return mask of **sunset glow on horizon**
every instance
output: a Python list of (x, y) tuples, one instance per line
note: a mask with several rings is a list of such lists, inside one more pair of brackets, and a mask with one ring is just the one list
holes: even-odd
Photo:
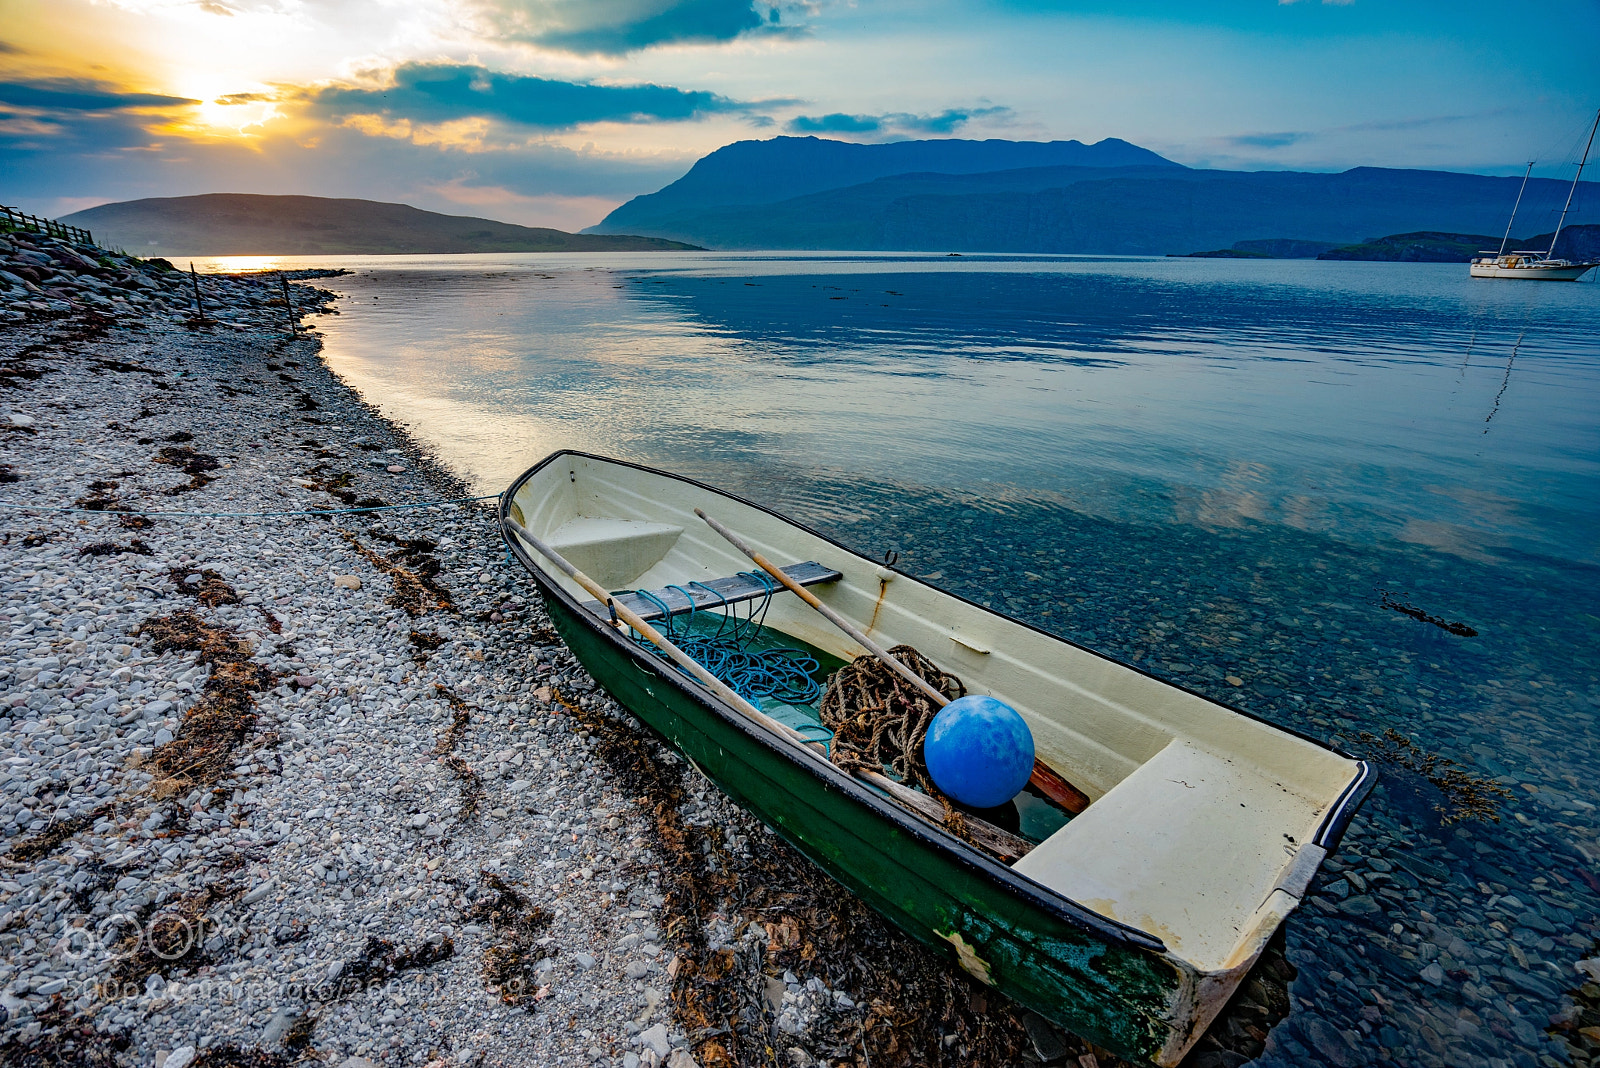
[[(9, 0), (0, 48), (0, 135), (9, 201), (51, 215), (110, 200), (216, 191), (360, 196), (571, 230), (597, 221), (611, 206), (672, 181), (704, 153), (736, 140), (796, 133), (865, 141), (948, 136), (1026, 140), (1123, 138), (1191, 166), (1339, 170), (1364, 164), (1516, 173), (1529, 157), (1558, 163), (1569, 129), (1600, 94), (1593, 53), (1570, 42), (1596, 39), (1600, 16), (1593, 4), (1567, 3), (1536, 22), (1494, 5), (1228, 2), (1199, 13), (1179, 4), (761, 2), (746, 0), (470, 0)], [(1515, 82), (1477, 76), (1485, 69), (1517, 70)]]

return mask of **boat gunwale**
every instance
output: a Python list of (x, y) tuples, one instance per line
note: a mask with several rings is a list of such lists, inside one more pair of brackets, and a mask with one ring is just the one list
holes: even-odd
[[(682, 483), (755, 509), (820, 540), (860, 561), (874, 562), (793, 517), (695, 479), (634, 462), (572, 449), (557, 449), (517, 477), (500, 496), (497, 509), (503, 541), (543, 590), (557, 598), (573, 615), (642, 666), (744, 734), (886, 818), (917, 839), (946, 852), (957, 861), (1026, 898), (1030, 904), (1060, 919), (1116, 944), (1162, 954), (1174, 960), (1189, 962), (1171, 951), (1161, 939), (1138, 928), (1104, 916), (984, 854), (965, 841), (899, 807), (828, 762), (808, 760), (786, 740), (744, 716), (643, 649), (588, 610), (537, 563), (505, 526), (515, 494), (534, 476), (561, 457), (578, 457), (627, 468)], [(1191, 695), (1355, 762), (1358, 772), (1331, 803), (1310, 842), (1332, 853), (1360, 806), (1377, 781), (1371, 764), (1292, 728), (1285, 727), (1021, 620), (1008, 616), (889, 564), (889, 569), (967, 605)]]

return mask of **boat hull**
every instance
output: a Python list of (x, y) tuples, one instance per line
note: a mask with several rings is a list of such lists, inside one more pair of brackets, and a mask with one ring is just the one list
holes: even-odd
[(1531, 280), (1576, 281), (1597, 265), (1593, 264), (1548, 265), (1506, 266), (1494, 263), (1472, 263), (1470, 267), (1470, 277), (1475, 278), (1501, 278)]
[(1160, 949), (1114, 939), (1034, 907), (951, 854), (940, 842), (910, 832), (895, 815), (827, 782), (746, 727), (716, 714), (675, 680), (617, 648), (590, 614), (545, 586), (552, 623), (585, 668), (620, 704), (707, 775), (719, 788), (833, 878), (906, 933), (1017, 1001), (1096, 1043), (1136, 1061), (1154, 1062), (1171, 1043), (1170, 1019), (1190, 982)]
[[(521, 539), (511, 535), (506, 544), (535, 579), (557, 631), (593, 678), (629, 712), (696, 765), (722, 790), (847, 889), (915, 939), (1025, 1007), (1132, 1061), (1175, 1065), (1219, 1012), (1282, 919), (1296, 906), (1325, 849), (1331, 849), (1373, 781), (1365, 764), (1351, 763), (1352, 778), (1319, 817), (1318, 830), (1299, 855), (1307, 859), (1296, 880), (1286, 876), (1270, 889), (1226, 961), (1202, 969), (1158, 937), (1064, 896), (896, 805), (815, 753), (752, 721), (642, 648), (578, 599)], [(501, 498), (501, 516), (540, 530), (541, 493), (518, 494), (536, 481), (546, 489), (578, 481), (577, 470), (597, 463), (662, 481), (658, 487), (644, 482), (633, 493), (668, 493), (692, 486), (696, 500), (720, 499), (779, 521), (816, 542), (821, 536), (754, 504), (680, 477), (581, 453), (558, 452), (519, 477)], [(875, 566), (834, 542), (837, 564)], [(942, 591), (952, 610), (995, 614)], [(600, 501), (583, 495), (583, 517), (608, 515)], [(590, 572), (608, 589), (627, 583)]]

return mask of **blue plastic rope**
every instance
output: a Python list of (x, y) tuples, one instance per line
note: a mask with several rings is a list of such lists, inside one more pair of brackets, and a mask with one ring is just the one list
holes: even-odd
[(109, 515), (129, 515), (204, 518), (253, 518), (307, 515), (333, 515), (407, 509), (439, 507), (454, 504), (498, 499), (499, 493), (479, 496), (389, 505), (337, 509), (246, 512), (201, 512), (149, 511), (132, 507), (112, 509), (29, 505), (0, 502), (0, 509), (53, 513), (91, 513)]
[[(673, 611), (658, 594), (645, 590), (632, 591), (663, 615), (659, 627), (663, 636), (753, 705), (764, 699), (800, 706), (815, 704), (823, 690), (814, 677), (820, 666), (816, 658), (798, 648), (786, 647), (752, 651), (751, 644), (760, 635), (765, 615), (777, 585), (764, 572), (745, 572), (738, 575), (762, 587), (762, 596), (752, 601), (744, 617), (719, 592), (699, 582), (688, 583), (715, 596), (720, 613), (712, 612), (718, 627), (711, 635), (694, 633), (695, 601), (686, 588), (676, 585), (665, 587), (685, 595), (689, 607)], [(641, 635), (632, 633), (634, 642), (671, 664), (665, 653)], [(688, 676), (688, 672), (674, 663), (675, 669)]]

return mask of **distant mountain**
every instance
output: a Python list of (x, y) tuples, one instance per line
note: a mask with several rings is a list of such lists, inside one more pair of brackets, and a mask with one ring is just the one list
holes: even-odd
[[(614, 210), (594, 231), (642, 233), (717, 248), (970, 251), (1057, 253), (1163, 254), (1232, 247), (1251, 252), (1248, 242), (1282, 240), (1281, 234), (1333, 248), (1359, 241), (1365, 235), (1427, 230), (1456, 233), (1491, 232), (1503, 226), (1522, 179), (1432, 171), (1359, 168), (1340, 173), (1212, 171), (1186, 168), (1123, 141), (1049, 143), (933, 141), (861, 146), (807, 137), (730, 145), (700, 160), (684, 179)], [(1537, 178), (1529, 183), (1523, 205), (1525, 218), (1564, 199), (1568, 183)], [(1600, 221), (1600, 184), (1584, 183), (1572, 221)], [(1033, 166), (1010, 166), (1024, 156)]]
[(657, 192), (633, 198), (585, 233), (655, 232), (671, 227), (673, 217), (714, 207), (775, 203), (804, 195), (856, 185), (890, 176), (922, 173), (960, 175), (1050, 167), (1111, 168), (1140, 167), (1183, 168), (1158, 154), (1118, 139), (1105, 139), (1090, 146), (1076, 140), (1049, 142), (977, 141), (948, 139), (862, 144), (809, 137), (779, 137), (761, 141), (740, 141), (721, 148), (700, 159), (684, 177)]
[[(1554, 256), (1578, 262), (1600, 262), (1600, 225), (1580, 225), (1564, 227), (1554, 249)], [(1541, 250), (1550, 248), (1554, 231), (1523, 239), (1507, 247), (1513, 250)], [(1485, 247), (1499, 248), (1497, 244)]]
[[(1319, 259), (1338, 260), (1467, 263), (1485, 251), (1492, 253), (1500, 248), (1502, 238), (1488, 235), (1432, 232), (1413, 232), (1370, 239), (1363, 243), (1330, 249), (1320, 254)], [(1554, 251), (1556, 256), (1578, 261), (1600, 260), (1600, 225), (1577, 225), (1564, 228)], [(1507, 242), (1508, 250), (1548, 250), (1554, 231), (1529, 238), (1514, 238)]]
[(1337, 243), (1284, 238), (1271, 238), (1236, 242), (1230, 248), (1204, 252), (1195, 252), (1187, 254), (1189, 258), (1260, 258), (1283, 259), (1316, 259), (1322, 253), (1336, 247)]
[(121, 248), (137, 255), (300, 255), (658, 250), (695, 247), (656, 237), (572, 234), (555, 229), (526, 227), (478, 218), (437, 214), (405, 205), (354, 199), (219, 193), (171, 198), (156, 198), (102, 205), (66, 216), (65, 221), (91, 230), (100, 245)]
[(1385, 236), (1356, 244), (1329, 249), (1318, 255), (1318, 259), (1335, 260), (1467, 263), (1480, 251), (1498, 249), (1500, 238), (1484, 235), (1423, 231)]

